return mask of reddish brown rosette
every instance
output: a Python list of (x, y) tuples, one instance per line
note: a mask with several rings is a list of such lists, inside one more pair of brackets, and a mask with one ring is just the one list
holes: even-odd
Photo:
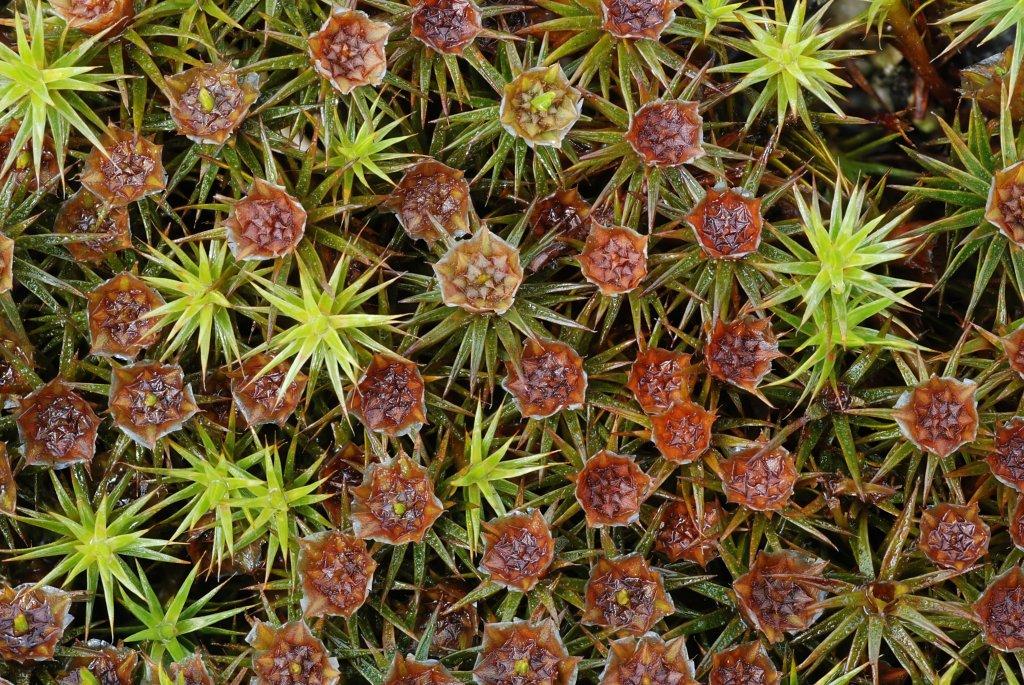
[(499, 121), (508, 134), (524, 140), (529, 147), (544, 146), (560, 148), (565, 137), (580, 118), (582, 109), (582, 92), (569, 83), (559, 63), (532, 68), (522, 72), (504, 86), (499, 111)]
[(895, 405), (894, 417), (904, 437), (919, 449), (944, 458), (975, 439), (979, 422), (975, 394), (977, 386), (972, 380), (958, 380), (953, 378), (932, 376), (930, 379), (904, 392)]
[(698, 513), (696, 505), (686, 500), (676, 500), (664, 508), (661, 514), (655, 539), (655, 551), (665, 555), (672, 563), (684, 560), (693, 562), (704, 566), (718, 555), (718, 540), (724, 517), (724, 511), (718, 500), (711, 499), (704, 501), (702, 517)]
[(683, 637), (677, 637), (667, 642), (655, 633), (648, 633), (640, 637), (627, 637), (616, 640), (611, 643), (605, 665), (599, 680), (600, 685), (699, 685), (694, 678), (694, 666), (688, 655)]
[(13, 588), (7, 585), (0, 585), (0, 658), (18, 663), (51, 660), (67, 626), (73, 621), (68, 611), (72, 600), (70, 595), (55, 588), (27, 583)]
[(307, 377), (300, 371), (282, 392), (282, 387), (287, 379), (291, 366), (289, 362), (284, 361), (264, 372), (273, 359), (270, 355), (256, 354), (243, 361), (239, 368), (229, 373), (231, 393), (235, 403), (247, 425), (251, 427), (273, 422), (282, 427), (296, 410), (306, 385)]
[(86, 158), (80, 180), (83, 186), (111, 207), (123, 207), (165, 189), (166, 175), (162, 162), (162, 146), (136, 133), (113, 126), (109, 126), (104, 142), (105, 151), (95, 147)]
[(530, 270), (537, 271), (551, 261), (572, 251), (567, 241), (585, 241), (591, 226), (591, 207), (580, 195), (576, 187), (565, 190), (559, 190), (537, 201), (530, 212), (529, 220), (533, 235), (539, 240), (553, 233), (557, 237), (532, 259), (529, 265)]
[(462, 171), (451, 168), (433, 159), (424, 159), (407, 170), (388, 198), (387, 205), (396, 215), (400, 224), (410, 237), (424, 240), (431, 245), (443, 236), (459, 237), (470, 233), (469, 212), (471, 206), (470, 189)]
[(408, 542), (420, 542), (426, 533), (443, 511), (443, 506), (434, 493), (433, 485), (426, 470), (403, 455), (386, 462), (371, 465), (366, 469), (362, 485), (353, 489), (354, 502), (352, 513), (353, 530), (358, 537), (396, 545)]
[(1024, 163), (1018, 162), (994, 173), (985, 210), (984, 218), (997, 227), (1004, 236), (1018, 247), (1024, 247), (1024, 205), (1021, 200), (1024, 196)]
[(333, 450), (321, 465), (318, 474), (319, 485), (318, 494), (327, 494), (330, 498), (320, 503), (327, 512), (329, 520), (336, 526), (340, 526), (343, 520), (343, 494), (362, 483), (363, 477), (364, 455), (362, 450), (353, 443), (347, 443), (343, 448)]
[(516, 294), (524, 278), (518, 250), (498, 236), (493, 234), (484, 225), (472, 237), (454, 244), (442, 258), (434, 264), (433, 268), (440, 287), (442, 299), (447, 306), (458, 307), (473, 313), (485, 313), (503, 314), (513, 305)]
[(1001, 425), (997, 425), (993, 450), (985, 457), (994, 476), (1002, 483), (1018, 491), (1024, 491), (1024, 417), (1015, 416)]
[(587, 281), (597, 286), (603, 295), (615, 295), (627, 293), (638, 287), (647, 274), (647, 258), (648, 238), (627, 227), (621, 226), (604, 226), (593, 221), (591, 228), (579, 259), (582, 273)]
[(293, 252), (304, 235), (307, 213), (299, 202), (285, 191), (283, 187), (261, 179), (255, 179), (247, 195), (233, 204), (224, 225), (227, 230), (227, 242), (235, 258), (239, 260), (259, 260), (279, 258)]
[(657, 40), (663, 31), (675, 18), (675, 10), (681, 3), (677, 0), (601, 0), (602, 20), (602, 28), (616, 38)]
[(348, 94), (361, 85), (377, 86), (381, 83), (386, 71), (386, 46), (391, 28), (388, 24), (371, 20), (361, 11), (336, 7), (318, 31), (309, 37), (309, 48), (313, 66), (318, 73), (330, 82), (332, 86), (342, 94)]
[(738, 452), (731, 458), (722, 462), (720, 476), (728, 501), (740, 504), (756, 511), (774, 511), (784, 509), (791, 498), (798, 475), (792, 454), (780, 446), (766, 451), (764, 442), (758, 442)]
[(250, 72), (244, 76), (227, 64), (213, 64), (193, 67), (179, 74), (166, 76), (165, 81), (170, 92), (170, 114), (180, 134), (197, 143), (218, 145), (225, 143), (240, 125), (258, 96), (258, 75)]
[(69, 242), (64, 244), (75, 260), (87, 262), (96, 262), (104, 259), (109, 255), (132, 247), (132, 237), (129, 225), (129, 214), (124, 207), (106, 207), (99, 198), (83, 188), (63, 203), (57, 214), (54, 225), (54, 233), (69, 235), (93, 234), (96, 236), (85, 240)]
[(275, 628), (266, 622), (258, 622), (246, 638), (253, 650), (252, 667), (254, 674), (253, 685), (335, 685), (340, 679), (337, 659), (330, 656), (322, 641), (313, 635), (304, 621), (294, 621)]
[(170, 665), (168, 670), (171, 678), (183, 680), (183, 685), (215, 685), (211, 675), (202, 656), (198, 653)]
[(55, 12), (67, 22), (68, 27), (93, 35), (105, 32), (104, 37), (109, 39), (123, 30), (134, 17), (134, 4), (132, 0), (50, 0)]
[(705, 254), (714, 259), (738, 259), (757, 251), (761, 240), (763, 221), (761, 213), (761, 200), (750, 196), (740, 189), (729, 188), (723, 189), (711, 188), (686, 218)]
[(573, 685), (576, 680), (579, 658), (568, 655), (554, 622), (550, 618), (538, 623), (531, 623), (519, 620), (506, 623), (490, 623), (485, 626), (482, 645), (473, 670), (473, 680), (478, 685)]
[(466, 588), (452, 581), (443, 580), (436, 585), (425, 590), (425, 618), (437, 613), (431, 651), (455, 651), (467, 649), (471, 646), (478, 631), (479, 618), (476, 609), (476, 605), (472, 602), (455, 607), (467, 595)]
[(117, 648), (107, 643), (97, 640), (90, 640), (85, 646), (92, 654), (77, 656), (70, 660), (66, 674), (58, 681), (58, 685), (92, 685), (97, 682), (101, 685), (134, 685), (137, 681), (135, 675), (139, 662), (139, 653), (131, 649)]
[(154, 344), (159, 340), (158, 332), (153, 330), (158, 318), (146, 316), (165, 303), (161, 296), (139, 278), (129, 273), (121, 273), (106, 281), (88, 293), (88, 321), (91, 339), (90, 354), (132, 360), (145, 348)]
[(780, 675), (760, 642), (748, 642), (713, 654), (708, 685), (781, 685)]
[(370, 590), (377, 565), (368, 552), (365, 541), (338, 531), (325, 531), (300, 539), (299, 576), (303, 591), (301, 604), (305, 617), (333, 616), (352, 617), (365, 602)]
[(703, 122), (696, 102), (676, 100), (658, 100), (645, 105), (634, 113), (625, 138), (632, 148), (648, 166), (663, 168), (677, 167), (692, 162), (705, 154), (702, 140)]
[(679, 464), (689, 464), (699, 459), (710, 446), (711, 430), (716, 417), (715, 412), (707, 410), (692, 401), (684, 401), (674, 405), (665, 412), (652, 418), (652, 439), (658, 449), (667, 461)]
[(4, 319), (0, 316), (0, 345), (3, 349), (4, 354), (0, 354), (0, 395), (9, 395), (20, 396), (35, 389), (24, 371), (34, 369), (34, 353), (31, 345), (20, 333), (16, 333)]
[(1021, 326), (1001, 339), (1007, 360), (1011, 368), (1024, 378), (1024, 326)]
[(411, 35), (431, 49), (441, 54), (459, 54), (482, 32), (481, 13), (475, 3), (470, 0), (420, 0), (411, 16)]
[(435, 660), (419, 661), (411, 654), (403, 656), (396, 652), (394, 659), (384, 677), (382, 685), (459, 685), (461, 681), (457, 679), (439, 662)]
[(198, 410), (190, 385), (184, 382), (184, 373), (180, 366), (155, 363), (139, 363), (113, 370), (109, 399), (109, 409), (116, 425), (135, 441), (145, 447), (153, 449), (158, 439), (180, 429)]
[(718, 320), (710, 334), (705, 349), (706, 360), (709, 374), (717, 379), (756, 394), (759, 384), (771, 370), (773, 360), (782, 356), (769, 319), (756, 319), (749, 317), (742, 317), (728, 323)]
[[(29, 192), (34, 192), (58, 176), (60, 169), (53, 146), (52, 137), (45, 135), (40, 160), (39, 176), (36, 175), (31, 137), (25, 141), (7, 169), (0, 177), (0, 187), (11, 178), (16, 187), (24, 186)], [(4, 167), (10, 154), (14, 140), (21, 127), (21, 121), (12, 118), (0, 131), (0, 168)]]
[(962, 572), (976, 564), (980, 558), (987, 554), (990, 537), (989, 526), (981, 519), (976, 503), (969, 506), (942, 503), (922, 511), (920, 522), (920, 536), (919, 545), (922, 552), (936, 565), (957, 570)]
[(518, 409), (524, 417), (536, 419), (546, 418), (566, 409), (580, 409), (584, 404), (587, 385), (587, 375), (583, 367), (583, 360), (571, 347), (559, 341), (531, 338), (526, 341), (518, 366), (510, 361), (506, 362), (507, 376), (501, 386), (514, 397)]
[(26, 465), (44, 465), (59, 469), (78, 463), (91, 461), (95, 453), (95, 444), (100, 420), (90, 405), (60, 378), (56, 378), (41, 388), (22, 399), (16, 420), (20, 437), (22, 441)]
[(689, 400), (693, 374), (690, 362), (690, 354), (676, 353), (660, 348), (652, 347), (639, 352), (631, 368), (627, 384), (645, 413), (653, 415), (666, 411), (675, 403)]
[(632, 456), (620, 455), (605, 449), (589, 458), (581, 471), (574, 476), (576, 498), (584, 512), (588, 526), (593, 527), (628, 525), (637, 521), (641, 505), (648, 495), (651, 485), (651, 478), (641, 470)]
[(993, 580), (974, 604), (973, 609), (981, 625), (986, 642), (992, 647), (1002, 652), (1012, 652), (1024, 649), (1024, 572), (1019, 565), (1015, 565), (1007, 571)]
[(757, 555), (748, 572), (735, 580), (733, 587), (742, 614), (751, 627), (762, 632), (771, 643), (782, 641), (785, 633), (796, 634), (813, 625), (823, 611), (818, 604), (825, 598), (825, 583), (822, 574), (828, 562), (807, 558), (790, 550), (773, 553), (761, 551)]
[(641, 635), (650, 630), (658, 621), (674, 612), (675, 608), (671, 598), (665, 591), (662, 575), (650, 567), (641, 555), (635, 554), (612, 560), (601, 558), (593, 568), (586, 587), (583, 623), (605, 627), (635, 635)]
[(349, 409), (360, 418), (369, 430), (395, 437), (410, 434), (419, 430), (426, 422), (425, 387), (423, 379), (415, 363), (399, 357), (386, 354), (375, 354), (369, 366), (357, 384), (349, 400)]
[(1024, 497), (1018, 496), (1016, 505), (1010, 516), (1007, 526), (1012, 541), (1017, 548), (1024, 550)]
[(490, 575), (491, 580), (503, 586), (523, 592), (530, 591), (546, 573), (554, 558), (554, 542), (549, 525), (538, 510), (530, 509), (494, 519), (483, 526), (484, 552), (480, 565), (480, 571)]

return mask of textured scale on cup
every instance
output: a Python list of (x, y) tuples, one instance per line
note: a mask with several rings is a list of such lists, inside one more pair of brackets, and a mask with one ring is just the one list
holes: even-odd
[(446, 305), (459, 307), (473, 313), (487, 313), (504, 314), (514, 303), (516, 294), (524, 278), (518, 250), (485, 227), (481, 227), (472, 237), (454, 244), (442, 258), (435, 263), (434, 269), (441, 291), (442, 298)]
[[(16, 186), (25, 185), (28, 191), (33, 192), (46, 185), (60, 174), (60, 167), (56, 156), (52, 136), (46, 135), (43, 140), (39, 176), (36, 175), (32, 153), (32, 141), (26, 139), (10, 167), (0, 177), (0, 186), (9, 179), (13, 179)], [(0, 130), (0, 165), (1, 167), (11, 153), (12, 146), (22, 123), (17, 119), (11, 119)], [(53, 2), (55, 9), (57, 3)]]
[(694, 161), (705, 154), (703, 147), (703, 122), (696, 102), (676, 100), (659, 101), (646, 104), (634, 113), (625, 137), (632, 148), (648, 166), (664, 168), (678, 167)]
[(995, 438), (993, 448), (986, 457), (987, 461), (994, 476), (1006, 485), (1020, 492), (1024, 490), (1024, 417), (1014, 417), (996, 426)]
[(213, 678), (203, 658), (200, 654), (197, 653), (169, 665), (168, 672), (172, 679), (182, 678), (184, 685), (215, 685)]
[(154, 363), (139, 363), (114, 370), (108, 405), (116, 425), (139, 444), (152, 449), (158, 439), (180, 429), (198, 410), (190, 385), (185, 383), (183, 371), (180, 366)]
[(256, 354), (243, 361), (240, 367), (229, 373), (231, 394), (247, 426), (252, 427), (268, 423), (274, 423), (282, 427), (294, 413), (303, 395), (307, 381), (307, 376), (299, 371), (287, 387), (283, 387), (292, 365), (284, 360), (273, 367), (267, 368), (273, 361), (273, 356), (265, 354)]
[(95, 446), (100, 420), (88, 403), (61, 379), (57, 378), (22, 399), (16, 420), (23, 447), (26, 463), (30, 465), (46, 465), (56, 469), (63, 468), (76, 463), (90, 462), (95, 454)]
[(694, 231), (697, 240), (703, 250), (709, 257), (717, 259), (737, 259), (755, 252), (760, 245), (763, 223), (760, 206), (762, 200), (750, 197), (741, 190), (711, 188), (686, 218), (687, 222)]
[(600, 0), (603, 20), (602, 27), (605, 31), (618, 38), (647, 39), (656, 40), (675, 17), (675, 9), (681, 4), (676, 0)]
[(947, 456), (976, 438), (979, 422), (976, 395), (977, 385), (971, 380), (962, 380), (946, 377), (934, 376), (903, 393), (895, 405), (894, 417), (904, 437), (919, 449), (943, 457)]
[(480, 570), (490, 575), (493, 582), (524, 592), (531, 590), (544, 575), (554, 559), (554, 541), (549, 526), (538, 510), (530, 510), (526, 512), (518, 512), (494, 519), (483, 525), (484, 552), (480, 565)]
[(435, 660), (419, 661), (412, 655), (402, 655), (400, 651), (395, 653), (395, 656), (388, 670), (385, 674), (381, 685), (460, 685), (460, 681), (453, 676), (441, 663)]
[(601, 558), (593, 568), (585, 590), (584, 623), (604, 627), (634, 635), (641, 635), (652, 629), (657, 622), (674, 612), (674, 604), (664, 588), (664, 580), (660, 572), (651, 568), (641, 555), (634, 554), (616, 559)]
[(357, 415), (370, 430), (396, 437), (417, 431), (426, 421), (425, 388), (424, 382), (416, 364), (404, 359), (385, 354), (375, 354), (352, 394), (349, 403), (350, 410)]
[(362, 484), (352, 490), (353, 497), (352, 518), (354, 532), (358, 537), (396, 545), (408, 542), (420, 542), (443, 511), (443, 506), (435, 494), (432, 482), (427, 471), (404, 456), (399, 456), (388, 462), (373, 464), (365, 471)]
[(1001, 575), (992, 580), (973, 606), (973, 610), (981, 625), (986, 642), (992, 647), (1003, 652), (1012, 652), (1024, 649), (1024, 572), (1019, 565), (1014, 565)]
[(666, 641), (654, 633), (648, 633), (638, 638), (628, 637), (613, 641), (610, 646), (604, 668), (599, 681), (600, 685), (699, 685), (694, 678), (694, 667), (685, 648), (685, 638), (679, 637)]
[(638, 287), (647, 274), (647, 256), (648, 238), (627, 227), (621, 226), (605, 226), (594, 223), (591, 228), (582, 253), (579, 259), (582, 272), (587, 281), (597, 286), (603, 295), (615, 295), (627, 293)]
[(108, 130), (104, 144), (106, 152), (95, 147), (86, 158), (80, 179), (84, 187), (111, 206), (123, 207), (165, 189), (166, 175), (161, 158), (163, 147), (136, 133), (112, 126)]
[(571, 241), (585, 241), (591, 226), (591, 207), (582, 197), (576, 188), (556, 191), (536, 201), (529, 215), (529, 220), (533, 236), (539, 240), (552, 234), (556, 237), (535, 256), (528, 266), (531, 271), (537, 271), (552, 261), (572, 252), (573, 248), (567, 243)]
[(718, 499), (708, 499), (704, 503), (702, 516), (698, 514), (695, 505), (683, 500), (672, 501), (663, 511), (659, 519), (655, 539), (655, 551), (666, 556), (671, 563), (685, 560), (705, 566), (718, 555), (717, 543), (720, 535), (725, 513)]
[(947, 503), (941, 503), (922, 511), (919, 527), (920, 531), (919, 548), (932, 562), (941, 567), (954, 569), (961, 572), (975, 565), (988, 551), (990, 536), (989, 528), (980, 517), (977, 505), (959, 505)]
[(90, 652), (74, 657), (68, 663), (67, 672), (57, 681), (57, 685), (90, 685), (95, 681), (88, 679), (89, 674), (100, 685), (133, 685), (137, 682), (136, 673), (139, 662), (139, 654), (136, 650), (116, 647), (100, 640), (90, 639), (82, 646)]
[(580, 472), (574, 476), (576, 498), (584, 512), (589, 527), (596, 527), (629, 525), (638, 519), (640, 508), (649, 493), (651, 478), (640, 469), (633, 457), (604, 450), (589, 458)]
[(691, 463), (699, 459), (710, 446), (713, 424), (716, 417), (715, 412), (708, 410), (692, 401), (687, 400), (673, 405), (666, 411), (652, 418), (652, 438), (657, 448), (668, 461), (679, 464)]
[(3, 660), (23, 664), (34, 661), (46, 661), (52, 659), (68, 625), (73, 621), (69, 611), (72, 596), (55, 588), (28, 583), (13, 588), (5, 583), (0, 586), (0, 656)]
[(225, 223), (228, 233), (228, 243), (236, 259), (251, 260), (273, 259), (282, 257), (293, 252), (305, 233), (307, 214), (301, 204), (282, 187), (257, 178), (245, 197), (233, 204)]
[(761, 643), (754, 641), (740, 644), (713, 654), (711, 669), (708, 675), (710, 685), (781, 685), (780, 675)]
[(756, 442), (721, 463), (722, 484), (729, 501), (740, 504), (755, 511), (777, 511), (786, 507), (792, 495), (798, 475), (794, 459), (788, 451), (779, 446), (766, 451), (764, 442)]
[(258, 76), (253, 73), (241, 76), (238, 71), (226, 64), (207, 64), (191, 68), (181, 73), (165, 77), (172, 96), (170, 103), (170, 113), (179, 133), (198, 143), (219, 144), (225, 143), (246, 117), (251, 106), (258, 96)]
[(759, 384), (771, 370), (773, 360), (782, 356), (769, 320), (742, 317), (727, 323), (718, 319), (709, 335), (705, 349), (708, 371), (714, 378), (755, 393)]
[(482, 32), (481, 13), (475, 3), (470, 0), (421, 0), (415, 7), (411, 17), (411, 35), (432, 50), (444, 54), (460, 54)]
[(132, 238), (129, 226), (129, 214), (124, 207), (104, 207), (102, 200), (93, 195), (89, 190), (82, 188), (63, 203), (58, 211), (54, 225), (54, 232), (63, 235), (93, 234), (98, 236), (82, 241), (68, 242), (65, 246), (74, 259), (87, 262), (96, 262), (104, 260), (107, 256), (132, 247)]
[(159, 318), (146, 316), (151, 312), (164, 304), (163, 298), (138, 277), (128, 273), (122, 273), (111, 278), (88, 293), (88, 306), (87, 311), (91, 342), (90, 354), (115, 357), (128, 360), (134, 359), (143, 349), (156, 343), (160, 336), (154, 329)]
[(252, 685), (334, 685), (339, 682), (340, 676), (337, 659), (331, 656), (320, 639), (314, 636), (304, 621), (293, 621), (276, 628), (265, 622), (257, 622), (247, 639), (252, 647), (252, 669), (255, 675)]
[(371, 588), (374, 574), (377, 564), (368, 552), (365, 541), (339, 531), (326, 531), (310, 535), (299, 540), (300, 553), (298, 571), (303, 593), (302, 606), (305, 617), (333, 616), (352, 617), (365, 602)]
[(365, 85), (380, 85), (386, 70), (386, 46), (391, 28), (388, 24), (371, 20), (363, 11), (336, 8), (323, 24), (320, 30), (309, 37), (309, 46), (314, 68), (342, 94), (349, 94), (357, 87)]
[(522, 72), (504, 87), (499, 112), (500, 122), (509, 134), (523, 139), (529, 146), (561, 146), (563, 139), (580, 118), (582, 106), (582, 92), (572, 86), (557, 63), (548, 67), (538, 67)]
[(507, 623), (489, 623), (485, 626), (483, 640), (473, 671), (473, 681), (479, 685), (571, 685), (575, 682), (579, 658), (569, 656), (553, 621), (547, 619), (538, 623), (515, 621)]
[(587, 375), (583, 367), (583, 361), (573, 349), (563, 342), (535, 339), (527, 339), (517, 368), (511, 361), (506, 362), (507, 376), (502, 386), (512, 394), (523, 416), (536, 419), (545, 418), (565, 409), (577, 409), (583, 406), (587, 385)]
[(994, 224), (1005, 237), (1019, 247), (1024, 246), (1024, 185), (1024, 163), (1019, 162), (995, 172), (985, 208), (985, 219)]
[(65, 20), (70, 28), (77, 29), (92, 35), (103, 33), (106, 38), (113, 38), (134, 16), (134, 3), (130, 0), (51, 0), (54, 11)]
[(403, 228), (410, 237), (424, 240), (431, 245), (443, 236), (460, 237), (469, 233), (470, 188), (462, 172), (429, 158), (419, 162), (407, 170), (388, 198), (387, 205), (394, 212)]
[(812, 626), (822, 612), (819, 604), (826, 594), (822, 586), (822, 574), (828, 562), (806, 558), (794, 552), (786, 551), (771, 553), (760, 551), (747, 573), (736, 579), (733, 586), (742, 614), (753, 628), (760, 630), (772, 644), (781, 641), (786, 633), (796, 634)]

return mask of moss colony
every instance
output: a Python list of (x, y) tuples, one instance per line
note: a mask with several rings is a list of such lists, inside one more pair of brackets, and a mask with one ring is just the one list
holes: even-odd
[(10, 0), (0, 4), (0, 685), (1022, 685), (1024, 676), (1024, 0), (254, 0)]

